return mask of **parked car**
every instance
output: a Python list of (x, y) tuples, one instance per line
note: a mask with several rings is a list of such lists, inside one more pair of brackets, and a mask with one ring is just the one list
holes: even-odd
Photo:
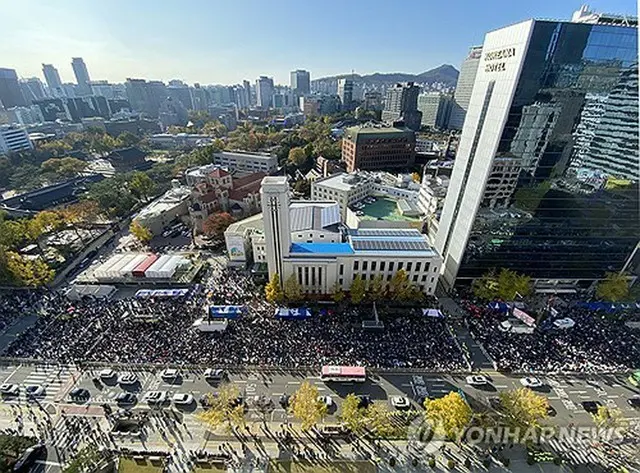
[(120, 405), (131, 405), (136, 403), (137, 402), (137, 398), (135, 394), (129, 392), (125, 392), (117, 395), (115, 398), (116, 403)]
[(20, 387), (16, 384), (7, 384), (9, 383), (0, 385), (0, 394), (5, 395), (11, 396), (15, 396), (19, 395)]
[(533, 377), (525, 377), (520, 379), (520, 383), (525, 387), (531, 388), (533, 389), (542, 387), (543, 385), (542, 381), (537, 378)]
[(149, 404), (161, 404), (165, 402), (167, 398), (167, 391), (148, 391), (143, 397), (143, 401)]
[(110, 369), (102, 369), (104, 370), (100, 371), (99, 376), (102, 379), (111, 379), (116, 376), (116, 372), (114, 370)]
[(71, 400), (75, 401), (79, 401), (88, 400), (90, 397), (90, 393), (87, 389), (83, 388), (75, 388), (70, 391), (69, 397), (70, 395)]
[(406, 409), (410, 407), (410, 403), (408, 398), (401, 396), (395, 395), (397, 396), (391, 396), (390, 398), (390, 402), (393, 407), (397, 409)]
[(489, 384), (489, 381), (487, 377), (483, 375), (471, 375), (466, 377), (466, 381), (468, 385), (475, 386), (485, 386)]
[(192, 395), (191, 394), (181, 393), (175, 393), (172, 398), (172, 402), (177, 405), (189, 405), (193, 403), (194, 399)]
[(43, 386), (37, 385), (30, 385), (25, 388), (25, 392), (27, 397), (30, 398), (34, 398), (43, 397), (45, 394), (45, 389)]
[(227, 376), (225, 371), (221, 369), (209, 368), (207, 368), (204, 373), (204, 376), (205, 380), (210, 381), (220, 381), (225, 380)]

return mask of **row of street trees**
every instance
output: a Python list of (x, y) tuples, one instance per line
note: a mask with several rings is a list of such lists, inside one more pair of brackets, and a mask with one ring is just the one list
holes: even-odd
[[(475, 296), (481, 299), (492, 301), (498, 299), (506, 301), (512, 301), (518, 296), (525, 297), (531, 294), (533, 289), (530, 277), (502, 267), (499, 271), (492, 269), (473, 282), (472, 289)], [(596, 297), (602, 300), (614, 302), (627, 300), (630, 296), (629, 277), (628, 273), (618, 273), (610, 272), (605, 274), (605, 278), (598, 283), (596, 289)]]
[[(409, 280), (407, 273), (403, 270), (398, 270), (389, 281), (385, 281), (381, 275), (377, 275), (367, 283), (360, 275), (356, 275), (348, 292), (350, 303), (357, 304), (364, 302), (379, 302), (383, 300), (404, 303), (419, 302), (423, 300), (424, 296), (420, 289)], [(305, 293), (294, 274), (285, 280), (281, 288), (280, 276), (275, 272), (265, 287), (265, 294), (267, 301), (274, 303), (288, 302), (293, 303), (299, 303), (304, 299)], [(339, 303), (345, 300), (347, 295), (342, 289), (337, 280), (332, 289), (332, 297), (335, 302)]]

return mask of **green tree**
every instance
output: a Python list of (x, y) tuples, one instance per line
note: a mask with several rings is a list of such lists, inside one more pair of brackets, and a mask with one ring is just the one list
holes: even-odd
[(280, 278), (278, 273), (273, 273), (269, 281), (265, 286), (265, 296), (267, 301), (271, 303), (278, 303), (282, 302), (284, 298), (284, 294), (281, 287)]
[(245, 424), (245, 415), (244, 406), (238, 400), (240, 394), (238, 389), (235, 385), (229, 384), (225, 384), (221, 386), (216, 394), (208, 394), (207, 397), (209, 408), (196, 415), (196, 418), (202, 422), (214, 431), (221, 427), (225, 427), (228, 432), (233, 427), (243, 427)]
[(605, 278), (598, 283), (596, 290), (596, 296), (600, 299), (607, 301), (616, 302), (624, 300), (629, 296), (629, 283), (628, 274), (622, 273), (609, 272), (605, 274)]
[(383, 300), (385, 296), (386, 290), (386, 286), (383, 279), (382, 275), (378, 274), (370, 281), (368, 289), (368, 296), (371, 301), (376, 302)]
[(42, 163), (41, 168), (42, 172), (47, 172), (52, 173), (61, 178), (71, 178), (76, 176), (85, 170), (87, 166), (87, 163), (76, 158), (70, 157), (66, 157), (64, 158), (52, 158)]
[(119, 135), (116, 139), (116, 143), (117, 147), (122, 148), (131, 147), (136, 145), (142, 141), (140, 137), (130, 132), (126, 131)]
[(345, 298), (345, 294), (339, 282), (337, 280), (332, 287), (332, 298), (334, 302), (338, 303), (342, 302)]
[(425, 413), (425, 418), (435, 433), (442, 435), (451, 440), (456, 440), (461, 436), (471, 420), (472, 410), (459, 393), (455, 392), (451, 392), (443, 397), (435, 399), (427, 399), (424, 401)]
[(140, 171), (135, 171), (131, 176), (129, 180), (129, 187), (131, 191), (139, 200), (144, 201), (148, 200), (153, 193), (155, 187), (154, 183), (149, 176), (145, 173)]
[(498, 297), (499, 291), (496, 272), (492, 269), (479, 278), (474, 280), (472, 284), (472, 290), (474, 295), (479, 298), (490, 301), (494, 300)]
[(129, 231), (140, 243), (145, 244), (149, 243), (152, 239), (153, 235), (151, 231), (137, 220), (133, 220), (129, 227)]
[(222, 239), (226, 230), (235, 220), (231, 214), (224, 212), (210, 214), (203, 223), (203, 232), (211, 238)]
[(31, 287), (37, 287), (45, 285), (49, 283), (53, 280), (55, 273), (42, 258), (32, 259), (27, 259), (15, 252), (10, 251), (6, 253), (7, 258), (6, 263), (6, 267), (13, 280), (17, 285)]
[(55, 140), (43, 143), (37, 146), (38, 150), (50, 153), (50, 155), (56, 157), (63, 156), (72, 149), (72, 146), (68, 143), (62, 140)]
[(393, 421), (393, 414), (388, 408), (386, 403), (379, 402), (375, 402), (366, 408), (366, 417), (369, 430), (378, 437), (384, 437), (389, 436), (395, 433), (397, 429)]
[(514, 300), (518, 295), (525, 297), (531, 293), (531, 281), (530, 277), (505, 268), (502, 268), (498, 274), (492, 269), (481, 277), (473, 282), (472, 287), (475, 296), (487, 300), (493, 300), (497, 298), (507, 301)]
[(107, 215), (111, 217), (124, 217), (132, 211), (136, 204), (136, 199), (129, 189), (127, 180), (124, 176), (120, 175), (115, 176), (98, 182), (91, 185), (88, 192), (88, 199), (96, 202), (102, 211)]
[(308, 381), (304, 381), (292, 396), (290, 402), (289, 411), (294, 417), (300, 421), (302, 430), (308, 430), (312, 428), (326, 416), (327, 412), (327, 405), (319, 399), (319, 389)]
[(296, 277), (293, 273), (286, 280), (284, 284), (284, 295), (287, 300), (291, 302), (298, 302), (302, 300), (303, 296), (303, 290)]
[(306, 161), (307, 157), (304, 148), (296, 147), (289, 150), (288, 160), (289, 164), (299, 167), (303, 165)]
[(366, 291), (366, 287), (365, 283), (360, 275), (356, 275), (351, 285), (350, 290), (350, 296), (352, 304), (358, 304), (362, 302), (365, 296)]
[(521, 388), (512, 390), (500, 392), (501, 410), (508, 425), (521, 429), (522, 432), (529, 428), (540, 428), (541, 421), (548, 417), (549, 400), (546, 397), (536, 393), (528, 388)]
[(342, 412), (340, 415), (340, 419), (349, 430), (357, 434), (362, 432), (366, 427), (368, 422), (366, 409), (360, 405), (360, 401), (356, 395), (352, 393), (349, 393), (342, 404)]

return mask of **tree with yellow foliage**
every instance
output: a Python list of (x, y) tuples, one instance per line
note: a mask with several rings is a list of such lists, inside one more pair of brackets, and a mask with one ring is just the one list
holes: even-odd
[(310, 429), (325, 417), (327, 413), (327, 405), (319, 399), (319, 391), (317, 387), (306, 380), (301, 384), (299, 388), (292, 396), (289, 405), (289, 412), (297, 419), (301, 422), (301, 428), (306, 431)]
[(532, 428), (538, 429), (541, 425), (541, 421), (548, 417), (549, 401), (545, 396), (538, 394), (528, 388), (522, 388), (511, 390), (500, 393), (501, 409), (505, 416), (504, 420), (512, 427), (523, 429), (522, 435), (525, 429)]
[(149, 243), (153, 237), (153, 235), (149, 229), (136, 220), (134, 220), (131, 224), (129, 228), (130, 233), (137, 239), (140, 243), (145, 244)]
[(342, 405), (342, 412), (340, 418), (347, 428), (354, 433), (361, 433), (367, 425), (368, 421), (366, 408), (362, 407), (359, 398), (354, 394), (352, 393), (347, 395)]
[(599, 429), (621, 429), (625, 430), (629, 427), (629, 423), (619, 408), (611, 408), (607, 406), (599, 406), (596, 414), (592, 414), (593, 421)]
[(444, 397), (436, 399), (426, 399), (424, 403), (426, 420), (436, 434), (444, 436), (451, 441), (460, 438), (471, 420), (472, 415), (472, 411), (470, 407), (458, 392), (451, 392)]
[(244, 427), (245, 423), (245, 413), (243, 404), (238, 401), (239, 395), (239, 391), (237, 387), (231, 384), (223, 384), (216, 394), (211, 393), (207, 395), (207, 402), (210, 407), (195, 416), (195, 417), (214, 431), (221, 427), (225, 427), (228, 432), (233, 427)]
[(265, 286), (265, 296), (267, 301), (271, 303), (280, 303), (284, 298), (284, 294), (281, 287), (280, 282), (280, 278), (278, 273), (274, 273), (271, 277), (269, 281)]

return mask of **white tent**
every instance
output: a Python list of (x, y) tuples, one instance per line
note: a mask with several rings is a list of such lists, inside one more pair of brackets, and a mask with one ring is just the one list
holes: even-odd
[(176, 269), (183, 264), (187, 263), (187, 261), (184, 257), (177, 255), (171, 255), (162, 266), (157, 268), (152, 271), (154, 272), (148, 272), (147, 277), (151, 278), (168, 279), (172, 277), (175, 273)]
[(171, 257), (170, 255), (161, 255), (145, 272), (145, 277), (150, 278), (159, 278), (160, 276), (158, 270), (162, 268), (167, 262)]
[(127, 255), (123, 254), (116, 254), (108, 259), (108, 260), (101, 264), (96, 268), (94, 272), (94, 276), (98, 279), (104, 279), (108, 278), (108, 270), (113, 266), (123, 259)]
[(127, 277), (132, 276), (132, 271), (141, 263), (147, 258), (147, 254), (135, 254), (133, 258), (125, 265), (119, 269), (119, 277)]
[(116, 279), (121, 277), (121, 273), (120, 270), (125, 266), (133, 259), (136, 257), (136, 254), (129, 254), (131, 253), (123, 255), (125, 256), (122, 259), (118, 261), (114, 265), (107, 269), (106, 274), (108, 279)]

